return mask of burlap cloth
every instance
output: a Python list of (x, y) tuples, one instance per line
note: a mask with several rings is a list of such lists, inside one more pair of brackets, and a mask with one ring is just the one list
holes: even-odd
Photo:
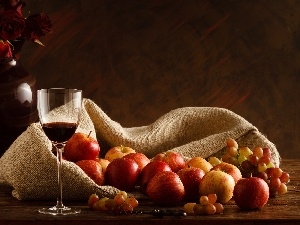
[[(206, 107), (193, 107), (179, 108), (167, 113), (148, 126), (125, 128), (118, 123), (112, 120), (92, 101), (88, 99), (83, 99), (83, 110), (77, 132), (89, 133), (92, 129), (92, 135), (99, 140), (100, 145), (105, 142), (111, 146), (123, 145), (131, 147), (145, 154), (150, 158), (161, 151), (175, 150), (187, 158), (198, 156), (205, 157), (223, 154), (227, 138), (233, 138), (237, 140), (239, 145), (252, 148), (256, 146), (269, 147), (272, 151), (273, 160), (279, 165), (280, 157), (275, 145), (259, 132), (257, 128), (238, 115), (224, 108)], [(13, 187), (12, 195), (20, 200), (29, 199), (39, 200), (55, 199), (57, 195), (57, 163), (56, 158), (52, 151), (52, 146), (38, 123), (34, 123), (23, 133), (16, 140), (0, 159), (0, 181)], [(98, 186), (78, 167), (74, 163), (63, 160), (63, 199), (76, 200), (86, 200), (91, 193), (96, 193), (102, 196), (112, 197), (118, 190), (109, 186)]]

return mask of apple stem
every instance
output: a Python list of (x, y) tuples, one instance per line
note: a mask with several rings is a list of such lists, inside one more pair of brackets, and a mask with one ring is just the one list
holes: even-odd
[(90, 136), (92, 132), (93, 131), (90, 131), (87, 137), (91, 137)]

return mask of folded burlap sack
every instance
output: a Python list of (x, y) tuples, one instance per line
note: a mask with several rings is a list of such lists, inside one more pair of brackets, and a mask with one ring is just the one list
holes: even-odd
[[(92, 101), (84, 98), (82, 114), (77, 132), (92, 133), (93, 137), (98, 138), (100, 144), (105, 143), (111, 146), (123, 145), (129, 146), (138, 151), (142, 152), (150, 158), (163, 151), (172, 150), (179, 152), (187, 159), (197, 156), (206, 157), (213, 155), (223, 155), (227, 138), (234, 138), (240, 146), (247, 146), (253, 149), (255, 146), (270, 147), (275, 164), (279, 165), (280, 157), (275, 145), (259, 132), (257, 128), (243, 118), (226, 109), (211, 107), (190, 107), (173, 110), (159, 118), (153, 123), (147, 126), (124, 128), (118, 123), (112, 120)], [(13, 186), (13, 196), (20, 200), (27, 199), (55, 199), (57, 195), (57, 163), (56, 158), (52, 151), (52, 145), (38, 123), (34, 123), (22, 134), (15, 141), (0, 159), (0, 182)], [(63, 199), (75, 200), (86, 200), (91, 193), (96, 193), (101, 196), (112, 197), (118, 190), (110, 186), (98, 186), (78, 167), (74, 163), (63, 160)]]

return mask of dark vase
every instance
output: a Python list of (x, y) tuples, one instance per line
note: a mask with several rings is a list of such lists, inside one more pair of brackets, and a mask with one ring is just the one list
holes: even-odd
[(7, 59), (0, 61), (0, 156), (4, 153), (18, 136), (32, 123), (36, 121), (38, 117), (37, 110), (37, 105), (36, 94), (37, 90), (35, 77), (26, 70), (22, 65), (19, 59)]

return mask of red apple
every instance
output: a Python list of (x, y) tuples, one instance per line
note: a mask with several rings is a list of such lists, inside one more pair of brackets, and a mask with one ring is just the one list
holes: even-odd
[(177, 172), (181, 169), (185, 167), (186, 164), (182, 155), (174, 151), (168, 151), (160, 153), (159, 153), (151, 159), (153, 160), (151, 161), (163, 161), (165, 162), (171, 167), (172, 171), (176, 173)]
[(152, 177), (159, 172), (166, 171), (172, 171), (170, 167), (166, 162), (160, 161), (153, 161), (151, 162), (150, 162), (145, 166), (141, 172), (140, 181), (140, 187), (142, 192), (145, 193), (146, 193), (147, 186)]
[(100, 164), (94, 160), (79, 160), (81, 161), (77, 161), (76, 164), (77, 165), (91, 178), (94, 182), (100, 186), (104, 184), (105, 177)]
[(104, 158), (109, 161), (111, 162), (113, 160), (117, 158), (121, 158), (127, 154), (131, 153), (135, 153), (136, 151), (130, 147), (122, 146), (122, 145), (120, 146), (116, 146), (109, 149), (106, 153)]
[(100, 151), (100, 147), (98, 141), (89, 135), (82, 133), (75, 133), (68, 141), (65, 146), (64, 149), (64, 155), (65, 159), (70, 161), (75, 162), (82, 160), (94, 160), (99, 155)]
[(201, 195), (216, 194), (217, 196), (217, 201), (221, 203), (225, 203), (229, 201), (232, 197), (235, 184), (235, 182), (232, 176), (222, 171), (216, 170), (212, 170), (210, 171), (204, 175), (200, 182), (199, 189), (200, 196)]
[(212, 170), (219, 170), (227, 173), (233, 177), (235, 181), (235, 184), (240, 178), (241, 180), (242, 176), (240, 169), (239, 171), (239, 168), (232, 164), (224, 162), (222, 162), (218, 164), (213, 167)]
[(105, 175), (107, 183), (108, 184), (117, 188), (124, 191), (132, 191), (135, 187), (137, 183), (140, 174), (140, 170), (138, 164), (132, 159), (122, 157), (124, 158), (118, 158), (111, 161), (107, 166)]
[(182, 182), (177, 174), (171, 171), (165, 171), (157, 173), (149, 182), (146, 191), (148, 196), (154, 203), (158, 205), (171, 206), (176, 205), (181, 202), (182, 202), (183, 199), (185, 194), (184, 187)]
[(185, 192), (185, 196), (184, 200), (189, 201), (199, 201), (200, 196), (199, 192), (199, 188), (200, 182), (203, 177), (205, 174), (206, 173), (202, 170), (198, 168), (194, 167), (190, 167), (188, 168), (184, 168), (178, 171), (177, 173), (179, 176), (184, 186)]
[(145, 166), (150, 162), (150, 160), (147, 156), (140, 152), (134, 152), (136, 153), (131, 153), (127, 154), (124, 156), (122, 157), (129, 158), (133, 159), (139, 166), (141, 172)]
[(233, 194), (234, 194), (234, 200), (238, 207), (245, 210), (258, 209), (262, 208), (267, 202), (269, 198), (269, 187), (266, 182), (262, 179), (257, 177), (251, 177), (249, 178), (243, 178), (238, 181), (235, 186)]

